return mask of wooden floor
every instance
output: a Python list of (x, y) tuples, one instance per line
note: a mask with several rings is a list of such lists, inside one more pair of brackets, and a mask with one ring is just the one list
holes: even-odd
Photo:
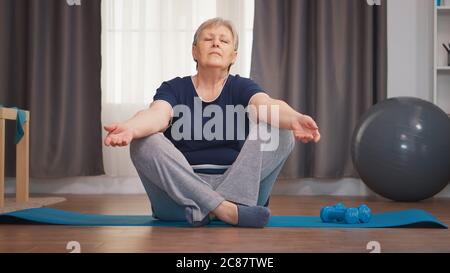
[[(379, 241), (382, 252), (450, 252), (450, 231), (442, 229), (409, 229), (405, 228), (387, 229), (320, 229), (298, 228), (271, 228), (257, 229), (235, 228), (179, 228), (157, 227), (84, 227), (17, 225), (0, 225), (0, 252), (71, 252), (66, 249), (68, 241), (79, 241), (82, 252), (253, 252), (370, 252), (366, 248), (369, 241)], [(425, 209), (446, 224), (450, 226), (450, 199), (433, 199), (418, 203), (396, 203), (374, 198), (338, 197), (272, 196), (270, 206), (273, 215), (318, 215), (320, 207), (342, 201), (348, 206), (356, 206), (364, 202), (375, 212), (414, 208)], [(117, 214), (149, 214), (149, 203), (146, 195), (63, 195), (68, 201), (50, 207), (86, 213)]]

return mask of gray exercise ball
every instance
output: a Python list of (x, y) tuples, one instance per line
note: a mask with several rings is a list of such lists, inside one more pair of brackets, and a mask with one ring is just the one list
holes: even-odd
[(392, 200), (409, 202), (422, 200), (433, 196), (442, 190), (448, 183), (450, 179), (450, 120), (447, 114), (434, 104), (417, 98), (409, 97), (398, 97), (385, 100), (371, 107), (360, 119), (354, 131), (352, 138), (351, 154), (354, 166), (364, 183), (372, 190), (382, 196)]

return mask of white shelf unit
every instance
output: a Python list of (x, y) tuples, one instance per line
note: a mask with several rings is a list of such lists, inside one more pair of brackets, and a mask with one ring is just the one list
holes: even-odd
[(445, 43), (447, 46), (450, 42), (450, 0), (446, 0), (442, 6), (436, 6), (436, 0), (431, 0), (434, 4), (434, 64), (433, 69), (434, 75), (434, 79), (433, 102), (440, 107), (450, 115), (450, 67), (447, 53), (442, 44)]

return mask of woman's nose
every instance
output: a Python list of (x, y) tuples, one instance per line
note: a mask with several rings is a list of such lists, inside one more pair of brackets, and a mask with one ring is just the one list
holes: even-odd
[(220, 43), (219, 40), (215, 39), (213, 39), (213, 45), (212, 43), (213, 47), (219, 47)]

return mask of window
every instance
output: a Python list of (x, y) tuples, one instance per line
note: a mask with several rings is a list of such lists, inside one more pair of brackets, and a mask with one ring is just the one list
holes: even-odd
[[(196, 71), (191, 52), (192, 41), (195, 31), (202, 22), (213, 17), (221, 17), (231, 20), (235, 25), (238, 31), (240, 39), (237, 62), (232, 66), (231, 73), (249, 77), (253, 31), (254, 1), (249, 0), (102, 0), (102, 124), (108, 124), (125, 121), (130, 118), (138, 111), (148, 106), (152, 100), (156, 90), (162, 82), (180, 76), (194, 75)], [(106, 174), (112, 176), (136, 176), (136, 171), (130, 160), (128, 147), (112, 149), (104, 146), (103, 151), (104, 166)], [(107, 136), (103, 130), (103, 137)]]
[(193, 36), (197, 28), (203, 21), (217, 16), (232, 20), (239, 32), (240, 43), (237, 62), (232, 68), (231, 73), (249, 77), (251, 56), (254, 4), (253, 0), (140, 0), (103, 0), (102, 5), (102, 85), (103, 103), (137, 103), (150, 102), (156, 90), (164, 80), (169, 80), (175, 77), (196, 74), (195, 63), (192, 58), (191, 49)]

